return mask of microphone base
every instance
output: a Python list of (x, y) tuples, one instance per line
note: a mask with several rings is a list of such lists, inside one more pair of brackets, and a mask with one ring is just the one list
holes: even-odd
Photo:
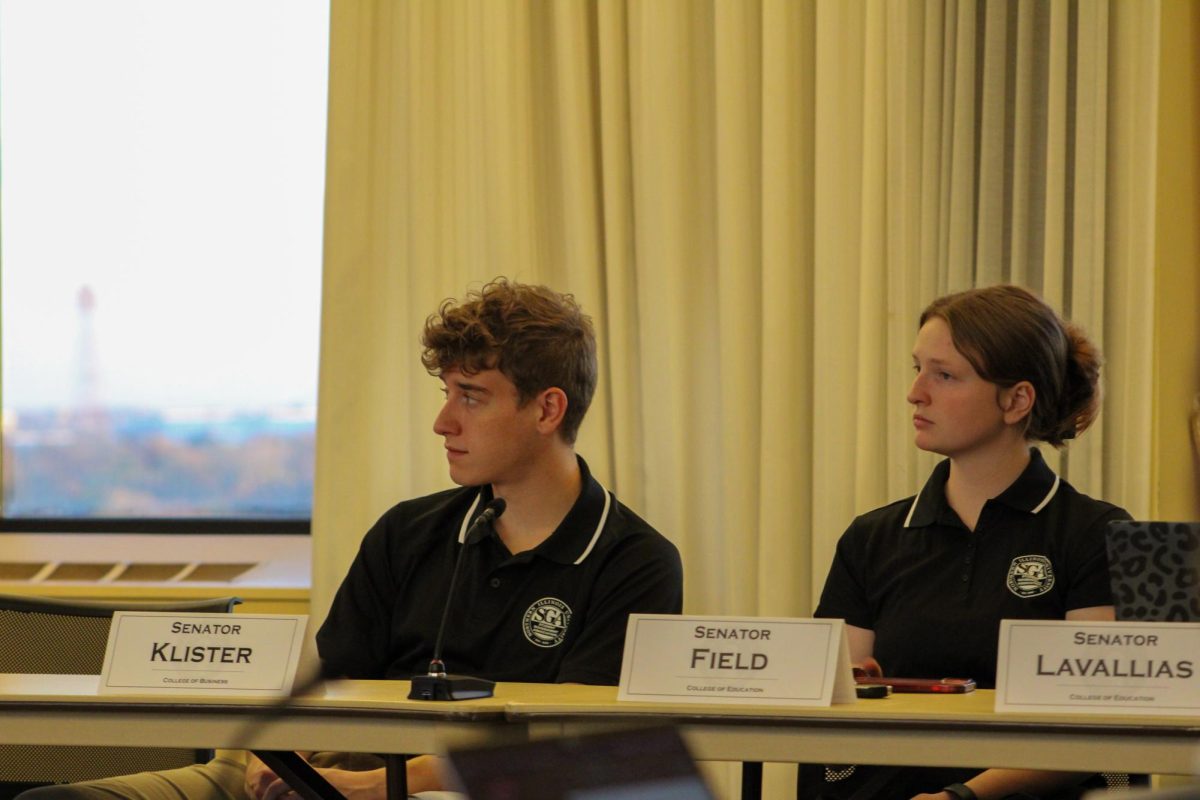
[(495, 682), (487, 679), (460, 675), (418, 675), (411, 678), (411, 689), (407, 699), (451, 701), (488, 698), (494, 695)]

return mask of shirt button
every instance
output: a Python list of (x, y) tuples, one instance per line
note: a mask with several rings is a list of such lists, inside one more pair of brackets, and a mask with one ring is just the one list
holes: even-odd
[(492, 578), (490, 581), (490, 586), (493, 588), (499, 588), (501, 585), (501, 580), (498, 578)]
[(964, 582), (964, 583), (969, 581), (969, 577), (968, 575), (964, 573), (961, 577), (962, 582)]

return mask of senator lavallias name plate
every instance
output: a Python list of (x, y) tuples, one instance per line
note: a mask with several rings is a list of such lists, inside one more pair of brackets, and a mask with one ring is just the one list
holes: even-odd
[(1200, 716), (1200, 623), (1164, 622), (1098, 622), (1005, 620), (1001, 623), (996, 693), (996, 711), (1045, 711), (1079, 713)]

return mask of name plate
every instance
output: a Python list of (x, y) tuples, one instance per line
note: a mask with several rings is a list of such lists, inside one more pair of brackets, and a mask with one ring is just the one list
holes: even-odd
[(843, 620), (746, 617), (721, 617), (633, 614), (629, 616), (618, 696), (619, 700), (808, 706), (827, 706), (834, 702), (857, 702)]
[(995, 710), (1154, 715), (1197, 715), (1200, 711), (1200, 623), (1100, 622), (1005, 620), (1001, 622)]
[(307, 615), (258, 615), (124, 611), (114, 613), (99, 688), (100, 694), (210, 694), (254, 697), (286, 695), (291, 690), (306, 629)]

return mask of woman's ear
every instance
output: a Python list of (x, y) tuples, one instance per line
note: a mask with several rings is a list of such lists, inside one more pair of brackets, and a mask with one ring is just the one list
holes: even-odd
[(1005, 422), (1010, 425), (1019, 423), (1031, 414), (1036, 398), (1036, 390), (1029, 381), (1021, 381), (1012, 386), (1001, 390), (998, 399), (1000, 407), (1003, 412)]

